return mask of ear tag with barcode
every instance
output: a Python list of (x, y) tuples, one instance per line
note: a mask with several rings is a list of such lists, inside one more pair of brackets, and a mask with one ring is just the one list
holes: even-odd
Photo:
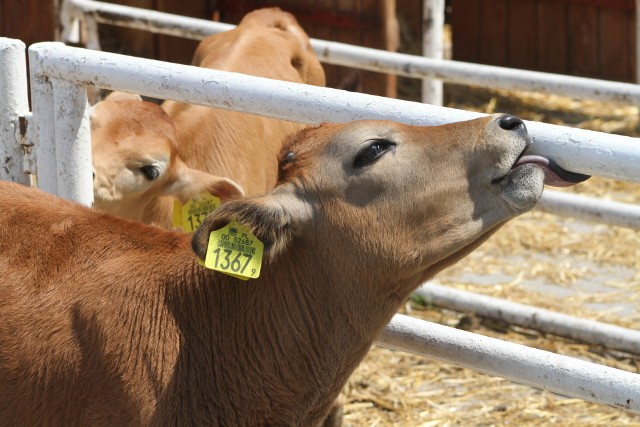
[(226, 226), (218, 230), (211, 231), (205, 261), (205, 267), (224, 273), (243, 280), (259, 277), (261, 268), (264, 246), (262, 242), (254, 235), (250, 229), (232, 221)]
[(218, 208), (221, 204), (220, 198), (214, 196), (207, 192), (205, 192), (183, 204), (177, 199), (174, 200), (173, 214), (172, 219), (172, 225), (177, 228), (181, 228), (186, 232), (192, 232), (197, 229), (209, 213)]

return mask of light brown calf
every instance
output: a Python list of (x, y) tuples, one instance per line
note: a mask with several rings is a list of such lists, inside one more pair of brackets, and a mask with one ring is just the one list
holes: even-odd
[(116, 215), (169, 228), (174, 197), (184, 202), (203, 192), (208, 192), (224, 200), (243, 195), (242, 189), (230, 179), (209, 174), (186, 166), (177, 152), (175, 127), (170, 117), (157, 105), (142, 100), (139, 96), (114, 91), (104, 100), (93, 107), (91, 117), (91, 132), (94, 173), (94, 202), (96, 207)]
[[(180, 155), (189, 166), (220, 176), (226, 176), (237, 182), (248, 195), (264, 194), (275, 186), (277, 175), (277, 155), (286, 136), (301, 129), (300, 124), (257, 116), (170, 101), (166, 101), (162, 106), (176, 123)], [(236, 72), (279, 80), (323, 86), (325, 82), (324, 72), (309, 44), (308, 37), (292, 15), (275, 8), (257, 10), (246, 15), (235, 29), (208, 37), (201, 42), (194, 55), (193, 65), (219, 70)]]
[[(388, 122), (367, 121), (307, 129), (288, 141), (280, 157), (280, 174), (278, 186), (266, 196), (230, 201), (212, 213), (193, 237), (118, 218), (67, 202), (33, 189), (7, 183), (0, 183), (0, 419), (7, 425), (288, 425), (311, 426), (320, 424), (347, 379), (400, 305), (419, 284), (470, 252), (508, 220), (534, 207), (542, 192), (546, 169), (540, 157), (522, 157), (529, 138), (520, 119), (510, 116), (493, 116), (439, 127), (414, 127)], [(193, 252), (204, 258), (210, 231), (226, 226), (232, 219), (250, 227), (266, 247), (260, 278), (246, 282), (200, 267)]]

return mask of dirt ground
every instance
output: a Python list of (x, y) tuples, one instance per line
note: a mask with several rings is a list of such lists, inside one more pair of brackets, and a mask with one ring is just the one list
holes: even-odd
[[(441, 284), (635, 329), (640, 328), (640, 232), (626, 228), (589, 223), (533, 211), (509, 223), (474, 253), (436, 278)], [(579, 426), (640, 426), (640, 417), (612, 408), (558, 395), (451, 365), (374, 346), (344, 389), (346, 426)], [(580, 101), (531, 93), (481, 90), (449, 85), (445, 87), (446, 106), (485, 112), (508, 112), (527, 119), (637, 137), (640, 133), (639, 107)], [(405, 314), (489, 336), (633, 372), (640, 373), (640, 357), (573, 341), (430, 306), (419, 300), (408, 300), (400, 312)], [(640, 185), (603, 179), (596, 177), (567, 191), (630, 203), (640, 203)]]

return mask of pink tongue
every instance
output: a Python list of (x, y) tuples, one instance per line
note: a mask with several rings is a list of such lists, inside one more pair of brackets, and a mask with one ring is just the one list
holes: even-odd
[(548, 159), (544, 157), (537, 155), (525, 155), (518, 160), (514, 166), (515, 167), (525, 164), (535, 164), (539, 166), (543, 169), (545, 175), (544, 184), (546, 185), (558, 187), (566, 187), (571, 186), (576, 184), (575, 182), (571, 182), (567, 181), (562, 178), (550, 168), (550, 163)]

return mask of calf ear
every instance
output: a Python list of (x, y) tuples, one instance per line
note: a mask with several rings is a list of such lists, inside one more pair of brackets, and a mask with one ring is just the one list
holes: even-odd
[(163, 195), (177, 197), (183, 203), (196, 196), (204, 192), (208, 192), (224, 201), (244, 196), (244, 191), (236, 182), (228, 178), (216, 176), (199, 170), (189, 168), (177, 159), (175, 180), (167, 185)]
[(264, 245), (264, 253), (266, 257), (273, 258), (283, 251), (295, 235), (300, 233), (305, 227), (312, 223), (313, 211), (309, 203), (285, 185), (278, 188), (265, 196), (230, 201), (214, 211), (208, 216), (194, 234), (192, 241), (192, 247), (198, 258), (205, 259), (210, 233), (224, 227), (234, 220), (240, 224), (249, 228), (253, 233)]

